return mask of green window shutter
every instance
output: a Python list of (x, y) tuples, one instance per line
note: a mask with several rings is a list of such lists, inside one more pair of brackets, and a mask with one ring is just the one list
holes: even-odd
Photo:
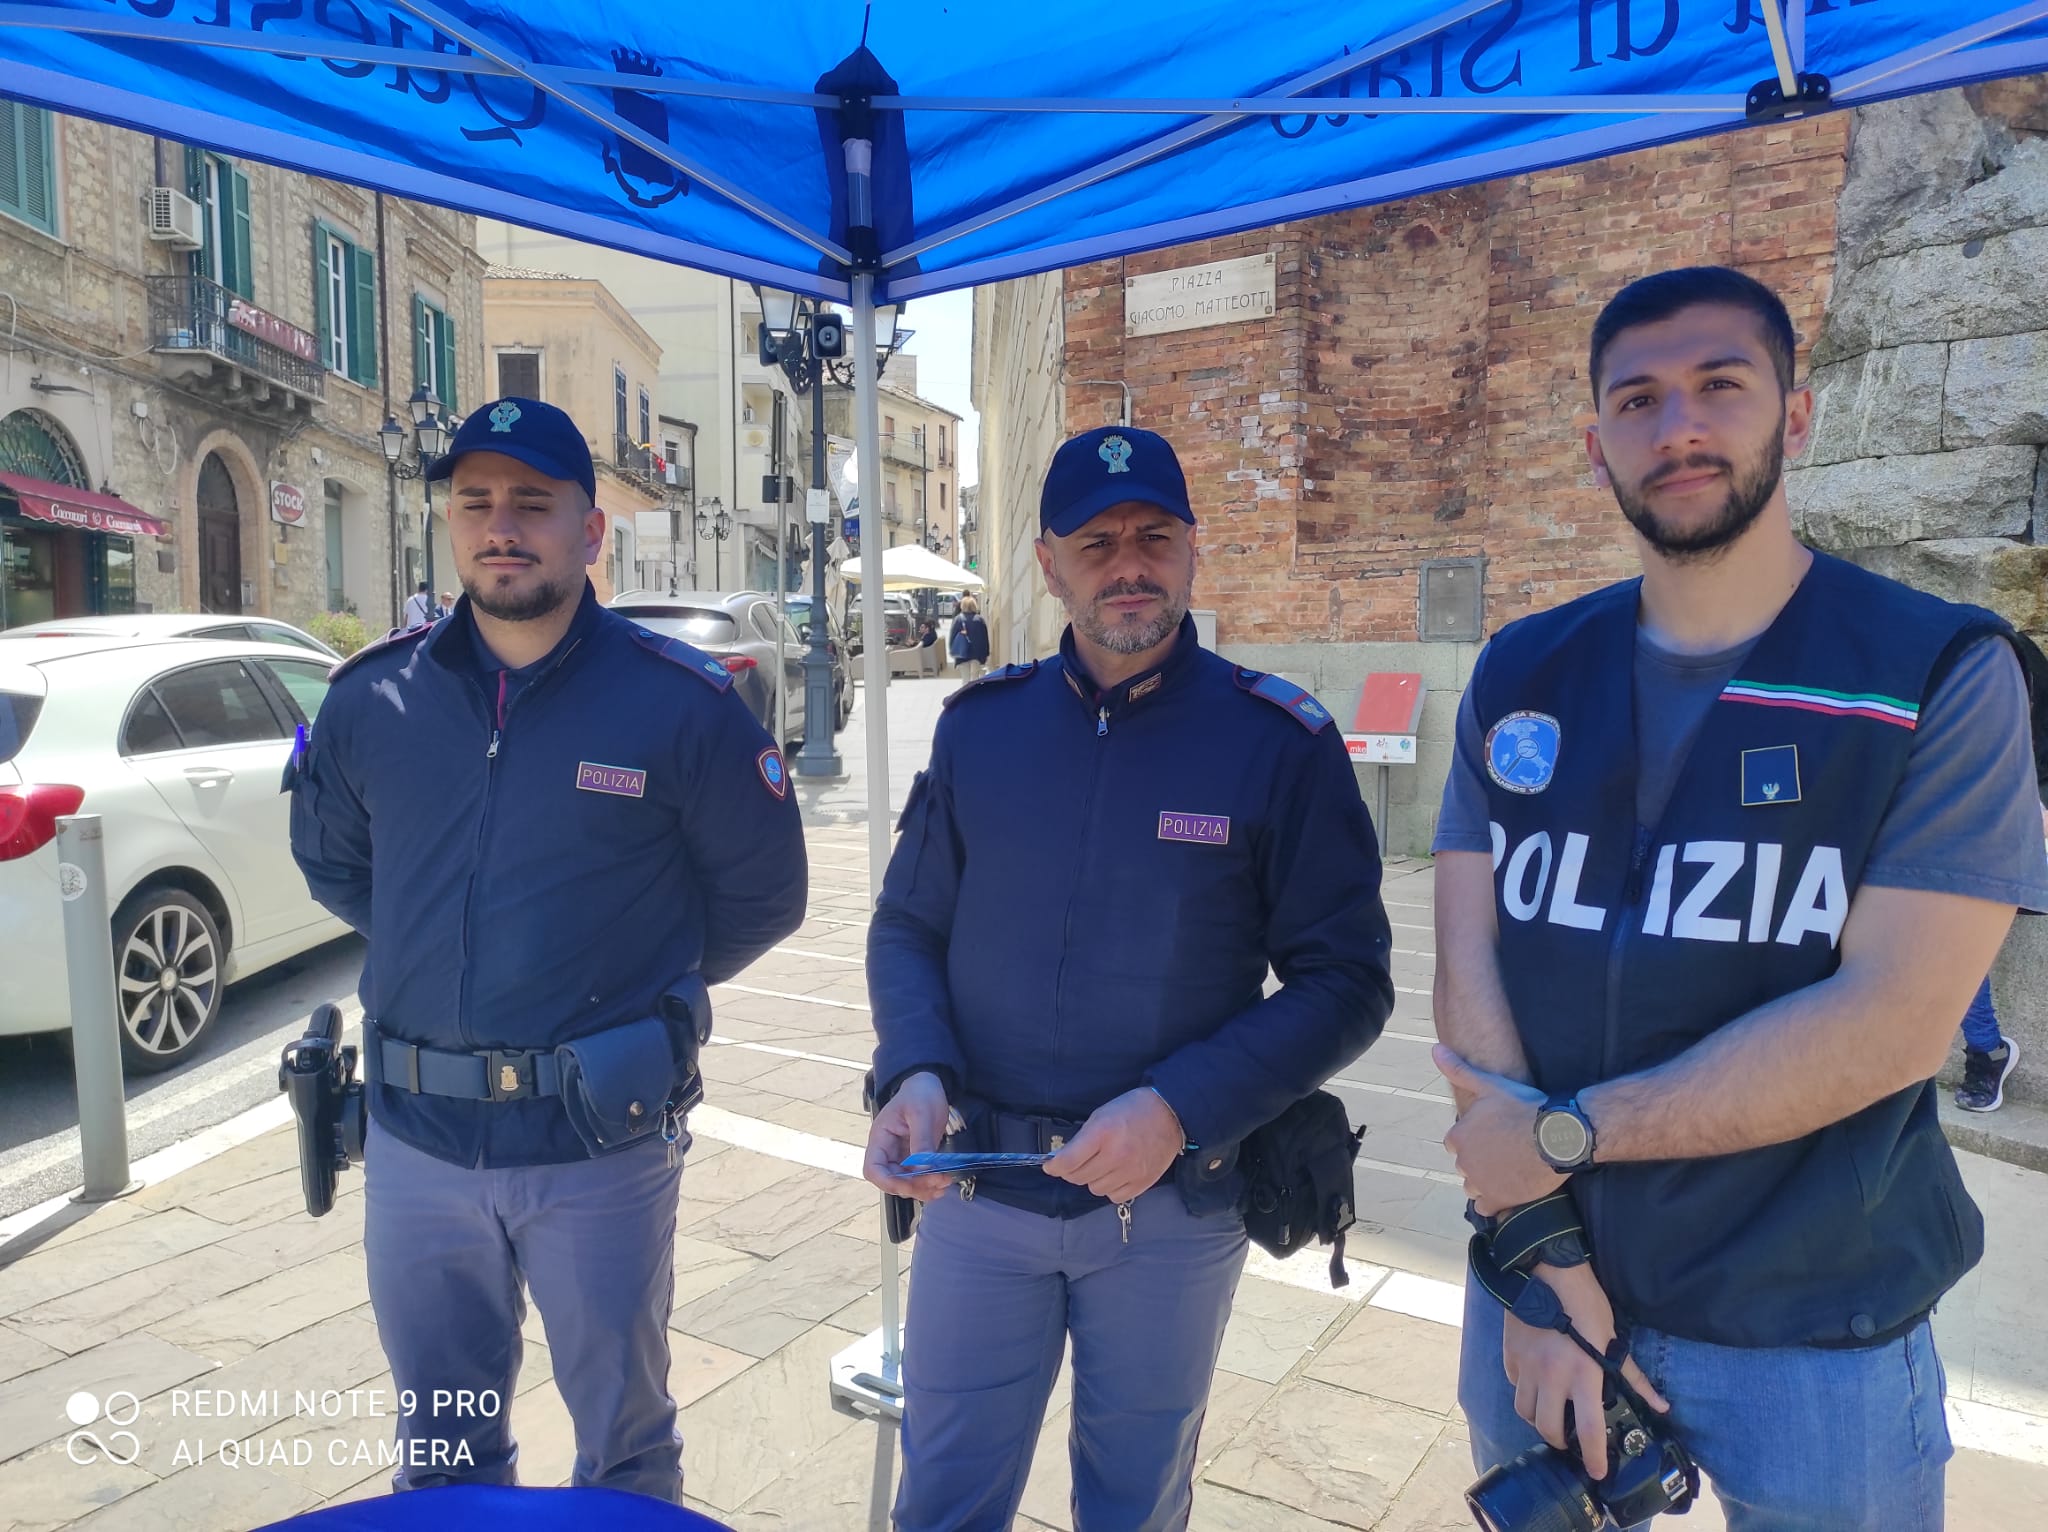
[(45, 110), (17, 104), (17, 132), (21, 169), (21, 211), (26, 220), (47, 231), (55, 233), (54, 118)]
[(348, 252), (354, 269), (351, 291), (351, 378), (363, 385), (376, 385), (379, 377), (379, 299), (374, 253), (353, 248)]
[(14, 102), (0, 101), (0, 209), (19, 215), (25, 211), (24, 182), (22, 163), (22, 119), (30, 109)]
[(234, 269), (232, 278), (226, 284), (245, 299), (253, 300), (253, 272), (249, 182), (247, 176), (237, 170), (229, 170), (232, 200)]
[(420, 296), (415, 294), (412, 301), (413, 341), (413, 382), (415, 389), (432, 381), (427, 376), (430, 345), (428, 306)]
[(317, 220), (313, 222), (313, 282), (315, 303), (316, 333), (320, 366), (324, 369), (332, 366), (332, 339), (337, 327), (347, 331), (347, 314), (336, 315), (331, 312), (329, 280), (329, 242), (333, 234), (324, 223)]
[(437, 384), (437, 391), (443, 402), (442, 412), (444, 419), (456, 409), (459, 373), (455, 343), (455, 327), (451, 318), (444, 313), (436, 311), (434, 317), (439, 330), (437, 352), (441, 377)]
[(195, 201), (203, 204), (206, 199), (205, 153), (195, 146), (186, 145), (184, 149), (184, 163), (187, 194)]

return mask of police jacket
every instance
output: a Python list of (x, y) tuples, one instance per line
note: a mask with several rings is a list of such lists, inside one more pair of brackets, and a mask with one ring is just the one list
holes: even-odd
[[(1339, 731), (1307, 693), (1200, 648), (1190, 618), (1164, 665), (1103, 692), (1078, 663), (1069, 632), (1057, 657), (1000, 670), (948, 698), (927, 770), (914, 783), (870, 932), (867, 965), (884, 1089), (921, 1067), (937, 1071), (956, 1103), (964, 1093), (1010, 1110), (1081, 1120), (1115, 1096), (1149, 1083), (1167, 1100), (1206, 1162), (1318, 1086), (1378, 1037), (1393, 1002), (1378, 850)], [(1101, 1202), (1035, 1171), (980, 1179), (981, 1194), (1066, 1216)], [(1283, 987), (1262, 998), (1269, 964)]]
[[(696, 969), (709, 984), (726, 980), (802, 922), (808, 873), (799, 813), (779, 754), (715, 660), (606, 611), (588, 586), (570, 629), (553, 653), (515, 678), (483, 667), (466, 598), (449, 620), (389, 638), (339, 666), (297, 768), (291, 822), (294, 854), (316, 899), (369, 939), (360, 993), (366, 1013), (388, 1036), (440, 1050), (544, 1049), (654, 1014), (664, 988)], [(556, 1098), (472, 1102), (383, 1086), (369, 1089), (373, 1122), (423, 1151), (465, 1166), (553, 1164), (587, 1157)]]
[[(1947, 604), (1818, 553), (1800, 586), (1707, 713), (1658, 825), (1637, 825), (1631, 669), (1640, 581), (1630, 581), (1508, 626), (1494, 638), (1474, 681), (1494, 846), (1501, 974), (1536, 1085), (1557, 1094), (1661, 1064), (1759, 1006), (1825, 979), (1839, 967), (1839, 937), (1889, 801), (1904, 773), (1918, 710), (1964, 648), (2004, 626), (1988, 612)], [(1572, 1179), (1603, 1285), (1626, 1319), (1690, 1338), (1731, 1346), (1868, 1345), (1909, 1329), (1982, 1253), (1982, 1225), (1937, 1122), (1934, 1088), (1910, 1087), (1806, 1138), (1720, 1157), (1596, 1166)]]

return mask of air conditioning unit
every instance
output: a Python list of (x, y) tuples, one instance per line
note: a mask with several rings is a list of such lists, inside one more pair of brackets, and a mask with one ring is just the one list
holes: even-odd
[(148, 201), (148, 234), (153, 241), (165, 242), (180, 250), (196, 250), (203, 246), (203, 212), (199, 204), (183, 193), (171, 187), (153, 186)]

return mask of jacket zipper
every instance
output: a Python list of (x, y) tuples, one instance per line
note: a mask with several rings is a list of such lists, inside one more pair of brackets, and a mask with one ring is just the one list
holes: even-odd
[[(1093, 759), (1079, 817), (1080, 834), (1073, 875), (1068, 881), (1069, 895), (1063, 917), (1063, 938), (1059, 962), (1056, 967), (1051, 1046), (1052, 1078), (1057, 1081), (1063, 1011), (1064, 977), (1071, 945), (1074, 905), (1088, 846), (1092, 839), (1092, 813), (1096, 787), (1103, 764), (1103, 754), (1098, 750)], [(1108, 708), (1103, 704), (1098, 711), (1096, 733), (1098, 739), (1106, 738), (1108, 733)], [(1054, 1083), (1041, 1098), (1048, 1102), (1058, 1100), (1057, 1087)]]

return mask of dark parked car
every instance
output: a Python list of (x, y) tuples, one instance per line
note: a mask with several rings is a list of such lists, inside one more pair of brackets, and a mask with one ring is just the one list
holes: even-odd
[(781, 742), (787, 747), (803, 736), (803, 656), (806, 645), (790, 625), (778, 621), (774, 595), (751, 591), (716, 593), (691, 591), (675, 593), (631, 592), (613, 598), (612, 609), (656, 633), (677, 638), (719, 659), (734, 676), (737, 690), (771, 736), (775, 733), (777, 678), (777, 628), (784, 630), (780, 685), (787, 689), (789, 735)]
[[(835, 730), (844, 728), (853, 708), (852, 673), (849, 646), (837, 615), (827, 603), (826, 647), (832, 663), (835, 707)], [(787, 600), (787, 617), (807, 647), (810, 640), (811, 598), (807, 596), (789, 596)]]

